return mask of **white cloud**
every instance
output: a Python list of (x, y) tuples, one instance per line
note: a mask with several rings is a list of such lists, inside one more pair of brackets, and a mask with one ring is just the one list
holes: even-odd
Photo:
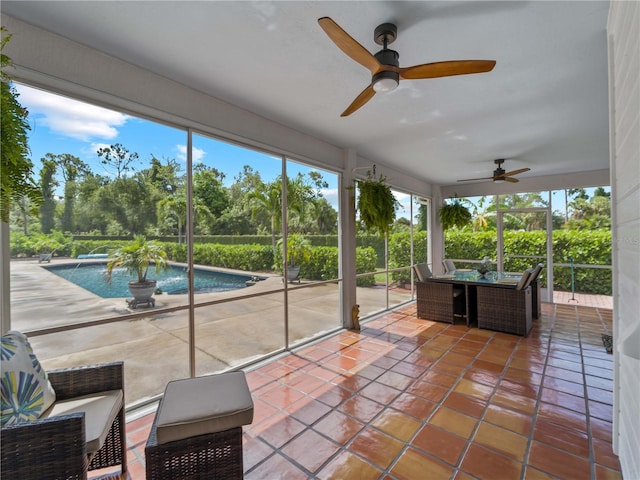
[(111, 144), (106, 143), (102, 143), (92, 142), (89, 148), (84, 150), (87, 155), (91, 155), (95, 157), (97, 157), (97, 152), (102, 148), (110, 148)]
[[(206, 153), (204, 150), (193, 147), (192, 159), (192, 163), (195, 164), (199, 162), (203, 158)], [(187, 157), (187, 149), (186, 145), (178, 144), (176, 148), (178, 152), (178, 159), (183, 160), (181, 161), (186, 161)]]
[(20, 95), (19, 101), (29, 109), (30, 118), (35, 119), (36, 125), (40, 124), (49, 128), (52, 132), (84, 141), (89, 141), (93, 139), (112, 139), (118, 136), (117, 127), (122, 126), (129, 119), (127, 115), (102, 108), (18, 84), (16, 89)]
[(337, 188), (328, 188), (324, 189), (321, 189), (321, 193), (324, 199), (325, 198), (337, 211), (339, 203), (339, 192)]

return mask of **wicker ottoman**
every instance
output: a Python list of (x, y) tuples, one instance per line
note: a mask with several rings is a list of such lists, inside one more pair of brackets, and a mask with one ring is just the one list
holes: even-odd
[(223, 374), (193, 378), (169, 382), (157, 411), (145, 449), (146, 480), (173, 479), (243, 479), (242, 425), (250, 424), (253, 420), (253, 403), (244, 372), (231, 372)]

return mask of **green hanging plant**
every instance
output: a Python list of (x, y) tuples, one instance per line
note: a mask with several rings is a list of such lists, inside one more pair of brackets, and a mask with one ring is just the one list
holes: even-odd
[(383, 237), (389, 233), (391, 224), (395, 221), (396, 213), (396, 209), (399, 203), (395, 198), (390, 187), (385, 183), (386, 177), (381, 176), (376, 180), (369, 170), (366, 179), (357, 181), (358, 194), (357, 209), (360, 214), (360, 218), (365, 227), (368, 231), (377, 231)]
[[(2, 127), (0, 131), (0, 156), (1, 160), (0, 191), (0, 222), (9, 223), (11, 203), (20, 204), (26, 196), (32, 203), (30, 209), (32, 214), (37, 215), (39, 206), (44, 202), (41, 191), (33, 177), (33, 164), (29, 157), (30, 153), (28, 145), (28, 132), (31, 128), (28, 121), (28, 112), (18, 101), (19, 94), (15, 88), (5, 70), (12, 65), (11, 59), (4, 53), (0, 53), (0, 123)], [(4, 48), (11, 38), (4, 25), (0, 29), (1, 36), (0, 43), (0, 52), (4, 52)]]
[(469, 210), (457, 196), (452, 203), (445, 203), (441, 208), (439, 214), (441, 223), (444, 230), (454, 226), (461, 228), (471, 223), (472, 219), (472, 216)]

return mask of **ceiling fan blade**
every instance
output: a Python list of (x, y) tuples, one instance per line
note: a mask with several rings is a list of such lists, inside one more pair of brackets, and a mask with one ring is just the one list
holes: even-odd
[(317, 20), (319, 24), (332, 41), (347, 55), (352, 59), (366, 68), (373, 74), (382, 69), (381, 65), (373, 55), (347, 33), (336, 23), (330, 17), (323, 17)]
[(459, 60), (457, 61), (445, 61), (412, 66), (399, 69), (401, 79), (418, 79), (435, 78), (449, 76), (479, 73), (490, 72), (494, 67), (496, 62), (492, 60)]
[(520, 181), (516, 178), (514, 178), (505, 176), (501, 178), (504, 179), (502, 180), (513, 183), (517, 183)]
[(373, 84), (371, 84), (362, 91), (345, 111), (340, 115), (343, 117), (350, 115), (363, 106), (374, 96), (376, 92), (373, 87)]
[(505, 177), (511, 176), (530, 171), (530, 168), (524, 168), (520, 169), (508, 172), (503, 175)]
[(495, 177), (482, 177), (480, 178), (476, 178), (468, 179), (456, 180), (459, 182), (473, 181), (484, 180), (492, 179)]

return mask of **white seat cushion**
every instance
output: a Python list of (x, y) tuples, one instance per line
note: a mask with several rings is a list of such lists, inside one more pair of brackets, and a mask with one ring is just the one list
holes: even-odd
[(220, 374), (173, 381), (168, 383), (157, 414), (156, 429), (157, 444), (160, 444), (209, 433), (219, 432), (243, 425), (250, 424), (253, 420), (253, 403), (244, 372), (231, 372)]
[(103, 445), (116, 416), (123, 405), (123, 390), (111, 390), (87, 395), (57, 402), (40, 417), (43, 418), (48, 418), (60, 415), (85, 412), (85, 432), (87, 453), (90, 454), (99, 450)]

